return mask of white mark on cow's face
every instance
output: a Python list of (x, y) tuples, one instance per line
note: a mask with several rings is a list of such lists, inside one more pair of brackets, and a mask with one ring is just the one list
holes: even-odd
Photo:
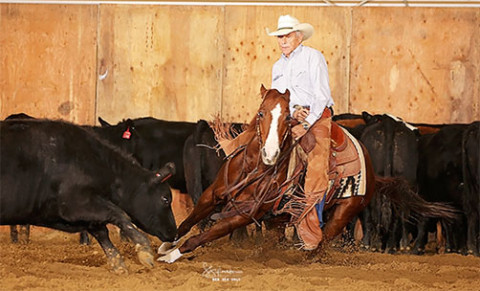
[(262, 160), (264, 164), (268, 165), (272, 165), (276, 163), (280, 151), (279, 138), (279, 131), (278, 127), (279, 123), (279, 119), (281, 114), (281, 107), (279, 102), (271, 112), (272, 119), (268, 133), (267, 139), (266, 139), (264, 147), (262, 149)]

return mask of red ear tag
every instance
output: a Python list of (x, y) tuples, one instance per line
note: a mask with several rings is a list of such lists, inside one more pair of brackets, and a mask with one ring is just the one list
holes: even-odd
[(122, 138), (125, 139), (130, 139), (131, 135), (131, 132), (129, 130), (129, 126), (126, 131), (123, 133)]

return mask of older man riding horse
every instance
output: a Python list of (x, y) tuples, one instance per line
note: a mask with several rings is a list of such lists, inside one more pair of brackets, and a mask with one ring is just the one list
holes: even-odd
[[(209, 230), (189, 238), (179, 247), (172, 250), (165, 244), (160, 247), (159, 253), (164, 254), (158, 261), (174, 262), (184, 254), (193, 251), (197, 247), (231, 233), (235, 229), (249, 224), (259, 219), (271, 209), (278, 214), (285, 213), (292, 215), (292, 222), (299, 218), (294, 216), (302, 211), (302, 191), (287, 191), (288, 195), (284, 195), (286, 189), (294, 182), (298, 181), (298, 171), (287, 171), (292, 151), (298, 151), (297, 142), (293, 142), (291, 134), (291, 123), (289, 109), (289, 91), (282, 94), (276, 90), (266, 90), (262, 85), (261, 90), (262, 102), (256, 116), (245, 131), (244, 136), (246, 143), (235, 150), (228, 158), (220, 170), (214, 183), (204, 191), (193, 211), (179, 227), (177, 241), (189, 232), (191, 228), (208, 215), (219, 205), (224, 205), (222, 212), (217, 215), (218, 221)], [(336, 130), (332, 130), (332, 135), (337, 135), (337, 142), (332, 142), (335, 159), (331, 159), (330, 173), (332, 189), (327, 197), (326, 210), (330, 209), (327, 221), (323, 229), (323, 238), (327, 240), (334, 238), (369, 202), (374, 191), (375, 178), (368, 153), (363, 149), (353, 146), (352, 137), (346, 136), (343, 130), (335, 126)], [(345, 175), (346, 163), (356, 162), (355, 170), (348, 179)], [(348, 158), (342, 155), (343, 151), (348, 151)], [(360, 191), (360, 177), (364, 186)], [(355, 154), (352, 158), (352, 148)], [(358, 158), (358, 153), (364, 153)]]

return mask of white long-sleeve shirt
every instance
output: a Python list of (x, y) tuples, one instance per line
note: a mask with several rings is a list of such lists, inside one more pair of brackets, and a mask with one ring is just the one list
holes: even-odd
[(290, 112), (294, 112), (294, 105), (310, 106), (310, 113), (305, 120), (312, 125), (316, 120), (320, 118), (325, 108), (334, 105), (330, 90), (327, 64), (325, 59), (321, 52), (315, 49), (305, 46), (301, 44), (291, 53), (289, 58), (282, 54), (279, 60), (273, 65), (272, 74), (272, 83), (271, 88), (276, 89), (282, 93), (289, 89), (290, 93)]

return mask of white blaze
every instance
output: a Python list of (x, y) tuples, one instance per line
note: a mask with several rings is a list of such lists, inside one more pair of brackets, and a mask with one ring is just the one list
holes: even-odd
[(270, 126), (269, 132), (264, 146), (265, 154), (266, 154), (263, 158), (264, 163), (270, 165), (275, 163), (277, 156), (279, 152), (279, 137), (278, 128), (279, 120), (281, 113), (281, 109), (280, 104), (277, 104), (274, 109), (271, 110), (272, 120)]

